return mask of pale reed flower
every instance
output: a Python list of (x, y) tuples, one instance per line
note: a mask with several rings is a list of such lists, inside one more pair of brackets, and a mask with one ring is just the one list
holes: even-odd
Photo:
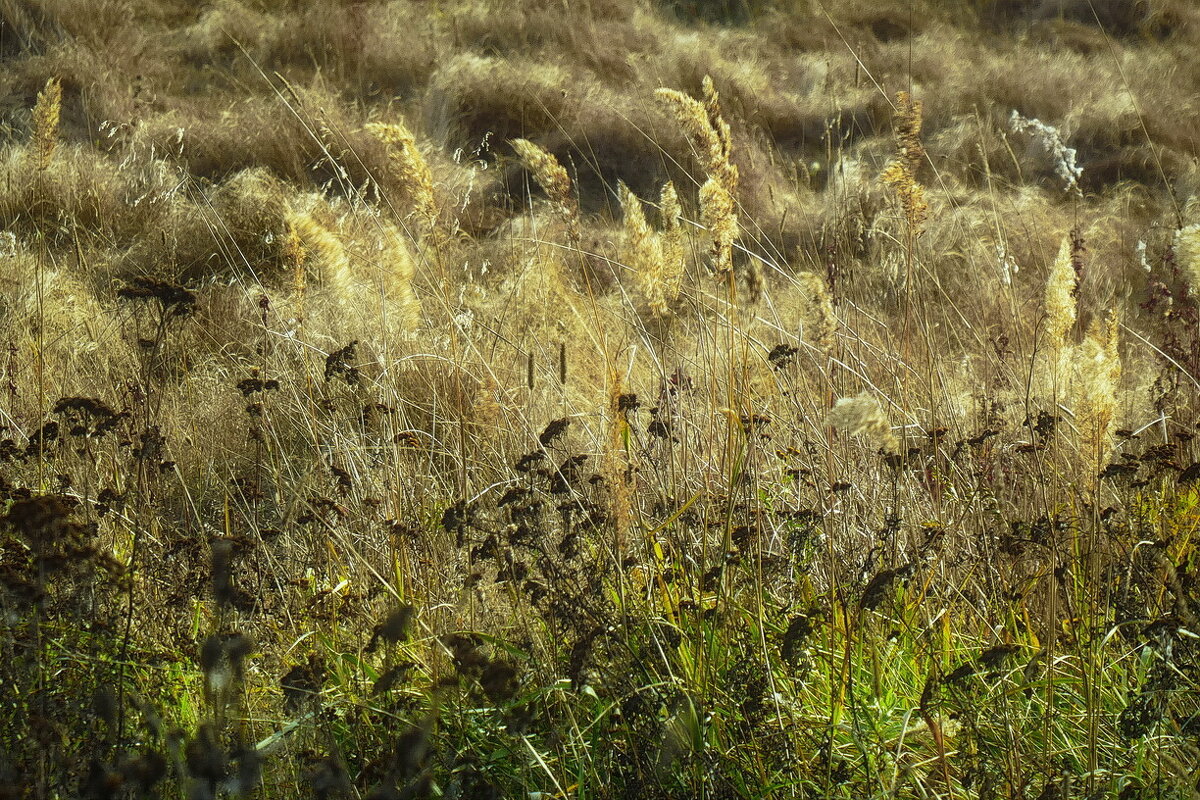
[(1119, 335), (1120, 317), (1115, 310), (1110, 312), (1104, 323), (1094, 321), (1088, 334), (1075, 352), (1075, 409), (1076, 423), (1081, 435), (1082, 450), (1088, 475), (1095, 476), (1109, 456), (1112, 448), (1111, 432), (1118, 407), (1118, 391), (1122, 369), (1119, 353)]
[(1190, 293), (1194, 297), (1200, 298), (1200, 224), (1191, 224), (1180, 229), (1176, 232), (1174, 242), (1174, 250), (1176, 262), (1189, 284)]
[(289, 237), (293, 235), (298, 238), (300, 245), (299, 252), (304, 253), (303, 268), (313, 267), (323, 283), (339, 299), (349, 298), (354, 282), (349, 260), (339, 237), (314, 218), (310, 213), (292, 210), (286, 213), (285, 221), (288, 227)]
[(860, 437), (884, 451), (890, 453), (898, 452), (899, 442), (887, 420), (876, 398), (866, 391), (856, 396), (840, 398), (828, 414), (827, 423), (843, 434)]
[(660, 195), (660, 207), (662, 222), (662, 249), (665, 273), (664, 278), (664, 292), (672, 299), (678, 295), (684, 267), (686, 252), (683, 228), (681, 222), (683, 212), (673, 183), (669, 182), (664, 185)]
[(1077, 289), (1077, 276), (1072, 260), (1072, 246), (1070, 237), (1065, 237), (1050, 271), (1045, 288), (1044, 306), (1047, 322), (1047, 331), (1051, 352), (1057, 352), (1062, 348), (1077, 319), (1076, 299)]
[(898, 157), (887, 166), (881, 176), (881, 180), (891, 188), (899, 201), (913, 235), (918, 235), (928, 214), (928, 204), (924, 197), (924, 189), (916, 179), (916, 172), (925, 157), (925, 151), (919, 137), (922, 123), (922, 105), (906, 92), (900, 91), (896, 97), (896, 111), (894, 123)]
[(370, 123), (365, 126), (366, 130), (385, 145), (388, 151), (389, 161), (395, 170), (400, 181), (408, 190), (416, 213), (429, 231), (436, 225), (437, 212), (432, 175), (427, 162), (418, 147), (414, 136), (403, 123)]
[(1082, 176), (1083, 170), (1076, 162), (1077, 151), (1073, 148), (1067, 147), (1059, 130), (1036, 119), (1025, 118), (1014, 109), (1010, 114), (1009, 125), (1011, 131), (1028, 134), (1042, 146), (1054, 164), (1056, 174), (1063, 182), (1065, 191), (1077, 195), (1081, 193), (1078, 182)]
[(834, 350), (837, 321), (832, 301), (825, 280), (811, 271), (797, 274), (796, 279), (804, 294), (802, 313), (802, 322), (805, 337), (813, 344), (819, 348), (826, 357), (832, 357)]
[(38, 170), (44, 170), (49, 166), (57, 145), (62, 94), (61, 83), (58, 78), (52, 78), (47, 81), (43, 90), (39, 92), (33, 112), (33, 122), (34, 126), (32, 148), (34, 163)]
[(383, 271), (383, 287), (390, 311), (398, 317), (404, 330), (413, 330), (418, 326), (420, 317), (420, 302), (414, 290), (415, 261), (408, 239), (400, 229), (392, 225), (385, 225), (384, 238), (380, 260), (380, 266)]
[(572, 191), (571, 180), (566, 170), (552, 154), (530, 141), (523, 139), (515, 139), (510, 142), (523, 163), (546, 194), (554, 203), (568, 230), (568, 238), (572, 244), (577, 244), (580, 238), (580, 220), (578, 203)]
[(732, 143), (730, 129), (721, 114), (718, 95), (710, 77), (706, 76), (703, 82), (704, 102), (700, 102), (680, 92), (664, 88), (657, 90), (656, 96), (665, 103), (690, 137), (692, 144), (708, 175), (708, 179), (701, 188), (699, 197), (702, 222), (713, 237), (713, 266), (719, 274), (727, 274), (732, 268), (732, 248), (739, 234), (736, 199), (739, 177), (738, 167), (732, 162)]

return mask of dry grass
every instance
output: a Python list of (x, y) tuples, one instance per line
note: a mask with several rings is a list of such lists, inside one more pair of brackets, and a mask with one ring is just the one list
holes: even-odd
[(463, 3), (224, 0), (207, 5), (141, 0), (0, 1), (0, 785), (33, 797), (513, 797), (1195, 797), (1200, 719), (1197, 552), (1200, 382), (1200, 80), (1191, 66), (1200, 40), (1200, 11), (1184, 0), (930, 3), (892, 1)]

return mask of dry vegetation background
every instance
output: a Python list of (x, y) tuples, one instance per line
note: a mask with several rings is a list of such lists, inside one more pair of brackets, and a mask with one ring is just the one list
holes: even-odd
[(1187, 0), (562, 1), (0, 0), (0, 797), (1022, 797), (1196, 797), (1200, 748), (1197, 418), (1200, 372), (1200, 9)]

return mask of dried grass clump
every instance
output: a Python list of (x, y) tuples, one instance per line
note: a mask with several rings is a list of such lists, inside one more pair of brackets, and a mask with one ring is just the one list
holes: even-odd
[(518, 138), (541, 137), (550, 132), (572, 128), (576, 110), (571, 97), (560, 87), (571, 86), (583, 93), (589, 83), (585, 77), (574, 75), (564, 67), (544, 60), (487, 58), (471, 53), (462, 53), (449, 58), (431, 77), (424, 99), (424, 121), (427, 135), (450, 148), (475, 149), (486, 137), (498, 142)]
[(663, 188), (660, 202), (663, 218), (663, 231), (657, 234), (646, 220), (641, 202), (623, 182), (617, 187), (622, 208), (626, 240), (624, 259), (633, 271), (636, 284), (648, 308), (656, 315), (663, 316), (668, 314), (670, 305), (677, 297), (680, 291), (683, 272), (683, 244), (679, 218), (681, 211), (673, 184), (667, 183)]
[(274, 280), (286, 265), (282, 262), (280, 237), (285, 233), (284, 217), (288, 206), (287, 187), (267, 169), (255, 168), (238, 172), (206, 193), (199, 191), (196, 199), (177, 197), (170, 200), (161, 214), (119, 259), (119, 268), (126, 273), (155, 275), (168, 280), (186, 282), (218, 275), (240, 274), (253, 276), (258, 280)]
[(699, 194), (701, 219), (713, 238), (713, 263), (715, 271), (723, 275), (732, 271), (733, 245), (739, 234), (736, 197), (740, 172), (732, 159), (732, 144), (730, 128), (722, 116), (718, 95), (710, 77), (705, 76), (703, 83), (704, 103), (698, 101), (681, 92), (662, 88), (655, 93), (667, 106), (689, 136), (694, 150), (708, 174), (708, 179), (702, 186)]

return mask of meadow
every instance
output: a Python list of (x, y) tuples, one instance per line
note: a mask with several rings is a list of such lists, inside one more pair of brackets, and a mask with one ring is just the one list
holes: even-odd
[(578, 798), (1120, 798), (1197, 798), (1200, 748), (1200, 6), (1188, 0), (260, 0), (0, 0), (0, 798)]

